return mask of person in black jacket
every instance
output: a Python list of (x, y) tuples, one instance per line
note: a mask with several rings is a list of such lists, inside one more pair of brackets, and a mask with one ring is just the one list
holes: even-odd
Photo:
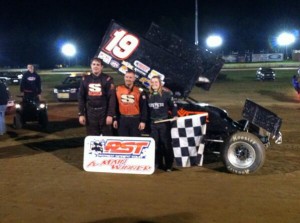
[(5, 113), (9, 97), (9, 96), (6, 85), (2, 82), (0, 80), (0, 135), (1, 135), (5, 134), (6, 130), (5, 117)]
[(172, 171), (173, 160), (174, 158), (172, 145), (171, 132), (171, 125), (169, 121), (165, 122), (156, 123), (157, 121), (161, 121), (170, 118), (170, 116), (177, 117), (177, 106), (174, 100), (171, 92), (166, 90), (162, 88), (162, 82), (159, 76), (155, 76), (151, 78), (151, 83), (150, 92), (148, 100), (148, 105), (150, 113), (151, 125), (151, 131), (150, 136), (155, 139), (156, 147), (156, 163), (159, 169), (162, 169), (168, 171)]
[(87, 135), (101, 135), (108, 136), (112, 135), (111, 128), (112, 122), (115, 115), (116, 101), (115, 88), (113, 78), (103, 73), (102, 72), (103, 67), (101, 59), (97, 58), (92, 58), (91, 65), (92, 73), (83, 77), (79, 90), (79, 123), (86, 126), (87, 131)]
[(28, 64), (27, 67), (28, 70), (24, 73), (20, 84), (20, 90), (23, 94), (24, 97), (27, 98), (33, 99), (40, 100), (40, 96), (42, 91), (41, 88), (41, 80), (40, 76), (36, 73), (33, 65), (32, 64)]

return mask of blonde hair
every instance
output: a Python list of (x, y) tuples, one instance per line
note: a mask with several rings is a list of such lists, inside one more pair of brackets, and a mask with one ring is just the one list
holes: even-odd
[[(155, 76), (150, 79), (152, 80), (153, 79), (157, 79), (159, 82), (159, 87), (157, 91), (160, 95), (161, 97), (162, 93), (162, 81), (160, 77), (161, 76)], [(154, 92), (154, 91), (151, 85), (150, 87), (150, 97)]]

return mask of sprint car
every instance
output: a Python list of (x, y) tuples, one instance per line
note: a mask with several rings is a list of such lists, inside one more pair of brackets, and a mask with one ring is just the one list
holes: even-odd
[(191, 115), (203, 112), (208, 113), (207, 129), (204, 137), (205, 151), (218, 152), (225, 166), (229, 172), (241, 175), (253, 173), (257, 171), (264, 165), (266, 149), (270, 144), (270, 142), (273, 138), (277, 144), (282, 142), (282, 137), (280, 130), (282, 120), (277, 115), (263, 107), (250, 100), (246, 99), (242, 114), (244, 119), (237, 121), (233, 120), (225, 110), (211, 105), (200, 103), (190, 98), (189, 94), (197, 82), (199, 87), (208, 91), (216, 79), (223, 65), (224, 61), (206, 50), (188, 43), (177, 36), (169, 33), (155, 24), (152, 24), (144, 37), (127, 29), (124, 26), (112, 21), (108, 28), (97, 52), (96, 56), (102, 59), (104, 63), (122, 74), (129, 70), (134, 70), (139, 83), (147, 89), (149, 86), (149, 80), (156, 75), (160, 76), (164, 83), (164, 86), (172, 91), (177, 101), (178, 107), (180, 112), (179, 116)]
[(281, 120), (277, 115), (248, 99), (246, 101), (242, 113), (244, 119), (237, 121), (231, 119), (227, 112), (220, 108), (207, 104), (198, 102), (190, 98), (185, 98), (187, 99), (177, 101), (178, 107), (178, 116), (184, 116), (198, 114), (205, 112), (208, 114), (207, 119), (207, 129), (204, 138), (205, 150), (209, 153), (218, 153), (228, 171), (238, 174), (246, 174), (253, 173), (260, 169), (264, 165), (266, 149), (270, 146), (270, 142), (272, 138), (275, 139), (275, 143), (280, 144), (282, 141), (282, 136), (279, 130), (281, 124)]

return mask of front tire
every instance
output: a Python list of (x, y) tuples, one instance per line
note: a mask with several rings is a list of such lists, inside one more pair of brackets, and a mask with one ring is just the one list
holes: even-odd
[(263, 144), (258, 137), (250, 133), (246, 132), (240, 132), (233, 134), (225, 144), (222, 150), (221, 155), (223, 162), (228, 171), (236, 174), (241, 175), (253, 173), (259, 170), (263, 166), (265, 159), (265, 148)]
[(46, 129), (48, 125), (48, 118), (47, 111), (43, 111), (39, 113), (39, 123), (43, 129)]

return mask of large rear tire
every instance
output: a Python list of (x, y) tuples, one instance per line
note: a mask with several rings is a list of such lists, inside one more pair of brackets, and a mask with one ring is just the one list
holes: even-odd
[(257, 171), (263, 166), (265, 159), (265, 148), (263, 144), (258, 137), (250, 133), (246, 132), (240, 132), (233, 134), (225, 144), (223, 150), (222, 148), (221, 155), (222, 159), (225, 166), (229, 172), (234, 173), (240, 175), (253, 173)]

